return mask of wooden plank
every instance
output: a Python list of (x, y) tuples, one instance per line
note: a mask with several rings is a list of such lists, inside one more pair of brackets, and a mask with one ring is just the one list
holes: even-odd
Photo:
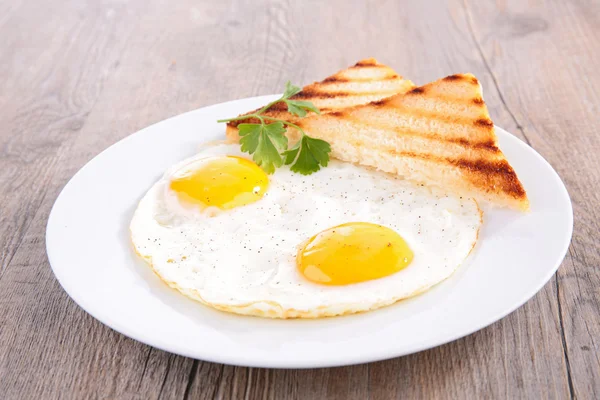
[[(49, 5), (43, 6), (28, 4), (12, 11), (13, 17), (8, 17), (0, 27), (0, 35), (8, 39), (3, 41), (2, 52), (10, 62), (3, 63), (0, 101), (3, 111), (0, 115), (0, 125), (3, 129), (0, 138), (0, 195), (3, 210), (12, 211), (0, 213), (0, 276), (12, 258), (47, 190), (57, 164), (68, 150), (63, 146), (81, 131), (87, 115), (93, 107), (101, 91), (111, 66), (122, 50), (123, 39), (129, 35), (131, 26), (123, 9), (112, 9), (110, 16), (90, 2), (87, 7), (69, 12), (71, 5), (80, 3), (64, 4), (64, 14), (49, 19)], [(110, 33), (121, 39), (111, 38)]]
[(600, 172), (597, 152), (600, 147), (598, 105), (600, 101), (600, 79), (597, 70), (600, 65), (600, 56), (596, 50), (600, 32), (597, 22), (600, 17), (600, 5), (594, 1), (572, 2), (535, 1), (525, 4), (517, 0), (500, 3), (469, 2), (468, 8), (470, 12), (473, 31), (496, 79), (500, 82), (507, 105), (533, 145), (558, 171), (568, 188), (574, 207), (574, 234), (567, 258), (558, 272), (557, 290), (561, 325), (564, 330), (564, 350), (567, 357), (571, 396), (578, 398), (600, 398), (600, 325), (599, 321), (600, 309), (600, 204)]
[[(199, 398), (345, 398), (522, 397), (564, 398), (572, 391), (581, 398), (597, 395), (598, 273), (592, 267), (598, 265), (598, 193), (589, 189), (600, 182), (588, 149), (600, 148), (593, 126), (597, 119), (597, 80), (592, 76), (599, 57), (590, 50), (598, 32), (593, 23), (598, 7), (534, 4), (533, 11), (520, 9), (516, 4), (492, 5), (428, 2), (406, 4), (354, 2), (351, 7), (341, 1), (305, 5), (272, 1), (216, 4), (188, 0), (174, 5), (139, 1), (121, 5), (113, 2), (51, 3), (45, 6), (16, 3), (0, 21), (0, 34), (11, 39), (0, 43), (0, 53), (11, 61), (0, 64), (0, 183), (0, 199), (3, 205), (0, 220), (0, 390), (6, 397)], [(468, 338), (416, 355), (368, 365), (320, 370), (267, 370), (222, 366), (171, 355), (127, 339), (93, 320), (69, 300), (51, 274), (44, 252), (44, 230), (48, 212), (61, 187), (85, 162), (111, 143), (149, 124), (190, 109), (230, 99), (278, 92), (288, 78), (297, 83), (312, 81), (367, 56), (376, 56), (419, 84), (458, 71), (473, 71), (482, 81), (493, 118), (500, 125), (527, 139), (556, 166), (570, 188), (576, 211), (576, 232), (571, 255), (560, 272), (560, 281), (552, 281), (533, 300), (507, 318)], [(585, 76), (585, 86), (565, 88), (565, 82)], [(571, 148), (575, 169), (563, 160), (562, 149)], [(563, 37), (575, 38), (573, 50)], [(566, 329), (563, 348), (561, 321)]]
[[(44, 253), (44, 229), (50, 206), (66, 179), (58, 171), (69, 165), (73, 143), (78, 134), (85, 134), (85, 123), (112, 71), (134, 26), (138, 7), (127, 8), (123, 5), (74, 2), (55, 4), (27, 4), (3, 16), (0, 32), (4, 38), (0, 53), (7, 56), (8, 62), (2, 64), (2, 88), (0, 100), (4, 111), (0, 116), (0, 172), (2, 212), (0, 227), (1, 269), (0, 324), (0, 388), (3, 398), (28, 398), (107, 397), (115, 393), (126, 393), (141, 389), (156, 393), (164, 379), (147, 380), (165, 370), (174, 371), (191, 364), (190, 360), (178, 358), (170, 366), (165, 362), (173, 357), (159, 352), (159, 361), (149, 359), (145, 369), (140, 368), (149, 349), (104, 327), (82, 312), (69, 300), (52, 275)], [(128, 381), (119, 377), (124, 373), (131, 376), (130, 370), (142, 375), (140, 379)], [(168, 381), (164, 384), (175, 393), (182, 384)]]
[[(16, 60), (5, 82), (18, 80), (25, 65), (33, 63), (40, 76), (23, 78), (22, 87), (12, 87), (7, 99), (22, 89), (25, 94), (23, 104), (13, 104), (2, 123), (2, 144), (2, 201), (9, 213), (2, 213), (2, 272), (0, 284), (0, 392), (7, 398), (29, 397), (34, 398), (182, 398), (188, 392), (190, 371), (196, 372), (194, 361), (149, 348), (124, 337), (96, 322), (69, 300), (52, 275), (44, 251), (44, 229), (51, 206), (63, 185), (89, 159), (115, 141), (151, 123), (194, 108), (220, 101), (216, 71), (221, 63), (204, 56), (206, 50), (219, 45), (215, 38), (224, 35), (229, 28), (226, 24), (218, 31), (213, 29), (227, 12), (226, 6), (208, 5), (198, 11), (193, 1), (177, 9), (138, 1), (132, 8), (91, 2), (77, 11), (74, 3), (48, 10), (31, 6), (7, 20), (9, 32), (19, 25), (39, 41), (39, 58)], [(66, 32), (46, 54), (43, 49), (49, 44), (41, 39), (56, 29), (56, 23)], [(201, 371), (220, 371), (219, 364), (202, 363)], [(77, 29), (70, 29), (66, 16), (72, 16)], [(54, 53), (60, 53), (64, 59), (57, 68)], [(72, 115), (78, 117), (75, 129), (69, 129)], [(10, 48), (27, 47), (27, 43), (14, 42)], [(40, 86), (48, 88), (48, 94), (39, 93)], [(196, 33), (201, 40), (188, 40)], [(231, 68), (242, 69), (240, 65), (229, 64)], [(203, 387), (208, 394), (214, 389)]]

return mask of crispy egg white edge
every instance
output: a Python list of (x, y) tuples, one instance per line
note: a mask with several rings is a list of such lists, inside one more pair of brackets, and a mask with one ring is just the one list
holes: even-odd
[[(394, 304), (398, 302), (421, 294), (449, 278), (463, 264), (457, 264), (455, 268), (445, 277), (438, 282), (433, 284), (424, 286), (407, 295), (390, 298), (388, 300), (373, 304), (367, 307), (360, 303), (341, 306), (339, 310), (332, 309), (327, 306), (322, 306), (312, 310), (306, 311), (283, 307), (278, 303), (274, 301), (258, 301), (240, 305), (235, 305), (211, 303), (204, 300), (198, 291), (194, 289), (184, 288), (175, 283), (164, 278), (154, 266), (151, 257), (142, 255), (138, 253), (134, 246), (135, 253), (146, 262), (151, 268), (154, 273), (168, 286), (179, 291), (184, 296), (220, 311), (249, 316), (278, 319), (313, 319), (346, 315), (361, 313), (374, 310)], [(476, 245), (477, 238), (471, 248), (471, 253)], [(480, 213), (481, 219), (483, 215), (480, 208)], [(478, 228), (477, 235), (480, 233)]]

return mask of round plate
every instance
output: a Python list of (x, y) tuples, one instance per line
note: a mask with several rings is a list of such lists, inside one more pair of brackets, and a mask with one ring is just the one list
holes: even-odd
[(197, 110), (166, 120), (135, 133), (107, 149), (84, 166), (67, 184), (56, 201), (48, 221), (46, 242), (49, 260), (57, 279), (76, 303), (100, 321), (127, 336), (169, 352), (209, 361), (247, 366), (296, 368), (334, 366), (374, 361), (408, 354), (443, 344), (474, 332), (500, 319), (527, 301), (549, 280), (564, 258), (572, 233), (572, 208), (568, 194), (558, 175), (538, 153), (515, 137), (496, 127), (500, 146), (526, 188), (531, 204), (530, 214), (501, 209), (486, 210), (479, 240), (474, 252), (452, 277), (422, 295), (376, 311), (356, 315), (315, 320), (272, 320), (222, 313), (190, 300), (163, 284), (132, 251), (128, 227), (138, 201), (168, 167), (193, 154), (200, 143), (223, 138), (225, 126), (215, 120), (240, 114), (273, 100), (275, 96), (263, 96), (224, 103)]

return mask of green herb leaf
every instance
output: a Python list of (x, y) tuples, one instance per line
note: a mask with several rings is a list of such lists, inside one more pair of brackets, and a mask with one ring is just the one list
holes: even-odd
[(293, 163), (296, 159), (301, 146), (302, 140), (300, 140), (291, 148), (283, 153), (284, 161), (285, 165), (289, 165)]
[(307, 111), (311, 111), (320, 114), (319, 110), (313, 103), (308, 101), (292, 100), (284, 100), (288, 106), (288, 110), (289, 112), (302, 118), (307, 114)]
[(285, 130), (284, 126), (282, 122), (276, 122), (269, 124), (241, 124), (238, 126), (242, 151), (252, 154), (254, 162), (262, 168), (266, 172), (270, 174), (274, 172), (275, 168), (283, 165), (283, 160), (280, 153), (287, 148), (287, 138), (284, 134)]
[(326, 167), (329, 161), (329, 154), (331, 151), (331, 147), (329, 143), (323, 140), (310, 137), (306, 135), (303, 138), (306, 142), (307, 147), (313, 156), (321, 166)]
[(260, 135), (260, 131), (262, 126), (261, 124), (239, 124), (238, 127), (239, 137), (240, 135), (241, 151), (246, 152), (250, 154), (254, 153), (258, 145), (258, 140)]
[(327, 142), (320, 139), (311, 138), (307, 135), (303, 135), (302, 139), (292, 148), (282, 154), (284, 155), (286, 165), (292, 164), (291, 169), (292, 171), (307, 175), (311, 174), (319, 170), (321, 166), (326, 167), (329, 161), (329, 155), (331, 148)]
[(286, 84), (285, 90), (283, 95), (283, 99), (287, 99), (298, 93), (302, 90), (300, 87), (294, 86), (289, 80)]
[(303, 117), (308, 113), (304, 109), (294, 104), (293, 101), (286, 101), (288, 107), (288, 111), (293, 114), (299, 117)]
[[(264, 171), (270, 174), (284, 163), (291, 166), (292, 171), (307, 175), (317, 171), (322, 167), (327, 166), (331, 149), (329, 144), (323, 140), (312, 138), (305, 134), (301, 127), (291, 122), (271, 117), (264, 114), (269, 108), (278, 103), (282, 102), (286, 103), (289, 112), (301, 118), (307, 115), (308, 111), (320, 114), (319, 110), (312, 102), (289, 99), (300, 92), (302, 88), (292, 85), (288, 80), (283, 96), (279, 99), (272, 102), (255, 112), (236, 117), (218, 120), (218, 122), (244, 121), (253, 118), (260, 120), (259, 124), (240, 123), (238, 127), (240, 138), (241, 150), (252, 155), (255, 163), (262, 167)], [(285, 135), (286, 128), (290, 126), (298, 130), (303, 135), (293, 148), (287, 150), (288, 139)]]

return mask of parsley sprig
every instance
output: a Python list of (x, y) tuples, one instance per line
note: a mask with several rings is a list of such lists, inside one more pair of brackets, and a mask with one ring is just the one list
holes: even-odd
[[(242, 123), (238, 125), (240, 138), (241, 150), (252, 155), (254, 162), (270, 174), (283, 165), (291, 165), (290, 170), (305, 175), (312, 174), (328, 164), (331, 147), (326, 141), (308, 136), (300, 126), (288, 121), (263, 115), (267, 110), (277, 103), (284, 102), (289, 112), (301, 118), (305, 117), (310, 110), (320, 115), (320, 110), (310, 102), (291, 99), (291, 97), (300, 92), (302, 89), (287, 82), (284, 94), (278, 99), (266, 105), (254, 113), (248, 114), (233, 118), (218, 120), (218, 123), (245, 120), (253, 118), (258, 119), (260, 123)], [(298, 130), (302, 135), (300, 139), (292, 148), (288, 149), (288, 140), (285, 134), (287, 127), (292, 127)]]

